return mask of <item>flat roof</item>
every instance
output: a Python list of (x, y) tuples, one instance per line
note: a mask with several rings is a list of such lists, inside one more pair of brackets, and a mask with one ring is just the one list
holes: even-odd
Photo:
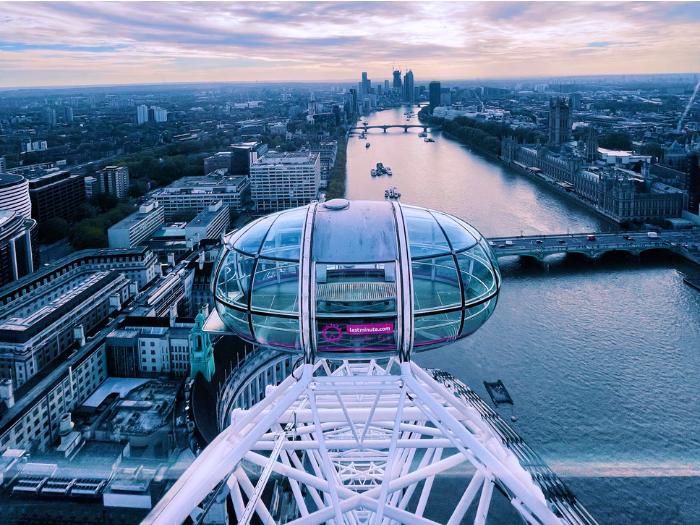
[(158, 190), (152, 195), (156, 195), (171, 189), (196, 189), (204, 187), (219, 186), (217, 187), (230, 186), (236, 186), (245, 181), (246, 177), (241, 175), (219, 176), (209, 174), (202, 176), (192, 176), (184, 177), (175, 181), (168, 186)]
[(0, 173), (0, 188), (8, 187), (16, 185), (21, 183), (26, 179), (22, 176), (9, 173)]
[(273, 153), (269, 153), (255, 161), (251, 166), (260, 165), (287, 164), (300, 164), (312, 162), (318, 157), (318, 152), (305, 151), (303, 152)]

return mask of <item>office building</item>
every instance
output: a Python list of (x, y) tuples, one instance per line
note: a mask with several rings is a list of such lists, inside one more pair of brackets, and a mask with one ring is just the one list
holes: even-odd
[(147, 106), (142, 104), (142, 105), (137, 106), (136, 111), (137, 109), (137, 124), (140, 125), (146, 123), (149, 119), (149, 115), (148, 108)]
[(95, 197), (100, 193), (100, 190), (97, 178), (92, 176), (86, 176), (84, 179), (85, 195), (86, 199), (90, 200)]
[(391, 87), (390, 84), (389, 80), (384, 80), (383, 87), (384, 94), (388, 94)]
[(409, 69), (404, 75), (403, 84), (403, 100), (408, 103), (414, 103), (415, 99), (414, 78), (413, 71)]
[(127, 198), (129, 187), (129, 172), (127, 167), (123, 166), (108, 166), (97, 172), (96, 176), (100, 193), (110, 194), (119, 199)]
[(360, 87), (360, 91), (362, 96), (366, 96), (370, 94), (372, 90), (371, 85), (371, 81), (368, 77), (367, 72), (362, 72)]
[(50, 126), (55, 126), (57, 121), (56, 120), (56, 111), (55, 109), (51, 107), (47, 107), (46, 109), (45, 107), (45, 119), (46, 123)]
[(230, 172), (231, 175), (239, 175), (248, 176), (250, 173), (250, 167), (257, 159), (266, 154), (268, 150), (268, 146), (259, 141), (253, 141), (231, 144), (231, 151), (232, 155), (231, 159)]
[(186, 239), (198, 242), (207, 239), (219, 239), (223, 233), (225, 233), (230, 223), (230, 215), (229, 208), (222, 203), (222, 200), (208, 206), (203, 210), (192, 220), (184, 228)]
[(223, 169), (229, 172), (231, 168), (233, 152), (229, 151), (225, 151), (221, 152), (218, 152), (211, 156), (204, 158), (204, 173), (208, 174), (216, 170)]
[(25, 219), (31, 218), (32, 214), (32, 207), (29, 190), (29, 182), (24, 176), (7, 173), (0, 173), (0, 210), (6, 210), (18, 212)]
[(78, 208), (85, 200), (84, 176), (77, 174), (72, 174), (68, 171), (55, 170), (37, 174), (29, 179), (29, 191), (33, 217), (40, 223), (55, 217), (70, 219), (74, 217)]
[(63, 111), (64, 122), (67, 123), (71, 123), (74, 121), (74, 117), (73, 108), (70, 106), (64, 106)]
[(107, 377), (107, 371), (104, 338), (88, 342), (78, 350), (75, 356), (58, 364), (54, 372), (43, 379), (23, 396), (16, 400), (12, 394), (11, 404), (5, 401), (8, 408), (0, 418), (0, 450), (19, 449), (34, 451), (46, 451), (59, 437), (59, 426), (63, 414), (73, 411), (84, 402)]
[(435, 108), (441, 105), (441, 83), (438, 81), (431, 81), (429, 84), (429, 103), (431, 107)]
[(338, 150), (337, 141), (325, 141), (327, 142), (322, 142), (315, 146), (312, 146), (309, 150), (314, 153), (318, 153), (320, 160), (320, 168), (321, 186), (325, 187), (329, 179), (331, 171), (335, 164)]
[(162, 227), (165, 221), (165, 213), (163, 208), (156, 199), (146, 202), (140, 206), (138, 211), (128, 216), (112, 226), (108, 230), (108, 239), (110, 248), (130, 248), (142, 244), (152, 236), (158, 229)]
[(554, 97), (550, 99), (549, 105), (548, 128), (549, 146), (560, 146), (561, 144), (569, 141), (571, 137), (572, 119), (571, 109), (569, 104), (565, 99), (558, 97)]
[(36, 223), (33, 219), (24, 217), (16, 211), (0, 209), (0, 287), (32, 272), (34, 268), (32, 249), (32, 230), (36, 227)]
[[(180, 314), (184, 315), (190, 313), (189, 300), (194, 279), (194, 271), (188, 267), (190, 260), (194, 259), (195, 255), (190, 254), (190, 256), (176, 265), (167, 275), (160, 276), (151, 284), (146, 292), (140, 296), (131, 312), (132, 316), (149, 317), (160, 317), (169, 316), (173, 318)], [(170, 263), (175, 263), (172, 257)]]
[(48, 144), (46, 140), (40, 140), (36, 141), (27, 141), (22, 143), (22, 153), (28, 153), (40, 151), (46, 151), (48, 148)]
[(393, 70), (392, 74), (393, 78), (393, 82), (392, 86), (394, 90), (397, 93), (402, 93), (402, 88), (401, 71), (399, 70)]
[[(13, 301), (3, 305), (0, 315), (0, 377), (12, 380), (15, 387), (19, 387), (54, 360), (73, 347), (76, 337), (73, 330), (82, 327), (82, 333), (86, 334), (103, 322), (111, 314), (120, 310), (122, 305), (131, 296), (129, 279), (117, 271), (97, 270), (86, 267), (76, 267), (34, 288), (25, 289), (25, 293)], [(6, 295), (14, 292), (17, 286), (24, 288), (23, 279), (0, 289), (0, 294)]]
[(197, 213), (220, 201), (231, 210), (238, 212), (242, 209), (244, 203), (248, 197), (250, 183), (246, 176), (230, 176), (216, 171), (210, 174), (203, 176), (184, 177), (176, 181), (167, 187), (156, 190), (149, 195), (157, 200), (164, 210), (166, 221), (171, 221), (180, 213), (184, 211), (193, 211)]
[(447, 107), (451, 106), (452, 102), (452, 93), (450, 89), (448, 88), (441, 88), (440, 103), (441, 106), (447, 106)]
[(113, 270), (127, 277), (134, 285), (134, 290), (139, 290), (143, 288), (161, 274), (157, 258), (153, 252), (144, 247), (139, 247), (128, 249), (91, 249), (74, 252), (69, 255), (50, 264), (39, 267), (36, 271), (0, 288), (0, 312), (9, 307), (24, 296), (81, 267), (90, 271), (108, 271)]
[(168, 112), (163, 108), (155, 106), (149, 107), (149, 119), (153, 122), (159, 123), (166, 122), (168, 117)]
[(320, 181), (320, 154), (302, 151), (291, 153), (269, 153), (252, 164), (250, 169), (251, 191), (251, 198), (259, 212), (277, 211), (304, 205), (317, 198)]
[(130, 316), (125, 319), (121, 326), (110, 333), (106, 339), (107, 366), (110, 377), (150, 377), (158, 375), (168, 375), (172, 377), (184, 377), (190, 374), (190, 335), (194, 326), (193, 320), (185, 318), (153, 317), (136, 317)]

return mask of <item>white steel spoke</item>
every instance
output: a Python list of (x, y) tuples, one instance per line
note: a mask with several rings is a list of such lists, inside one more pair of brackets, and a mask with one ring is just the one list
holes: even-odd
[[(437, 477), (453, 474), (458, 467), (460, 476), (470, 477), (463, 494), (455, 495), (454, 508), (447, 525), (462, 524), (479, 493), (475, 524), (486, 524), (495, 482), (510, 496), (512, 505), (527, 523), (542, 525), (556, 524), (595, 525), (593, 520), (579, 520), (574, 513), (554, 515), (535, 480), (497, 434), (489, 419), (482, 417), (483, 403), (458, 397), (451, 379), (440, 382), (415, 365), (391, 359), (385, 361), (345, 361), (333, 365), (324, 360), (304, 365), (278, 387), (268, 388), (268, 397), (250, 409), (233, 411), (230, 426), (208, 446), (143, 523), (159, 525), (182, 522), (191, 513), (201, 514), (200, 503), (208, 497), (230, 497), (239, 523), (246, 524), (255, 513), (265, 525), (271, 525), (283, 517), (296, 525), (326, 524), (353, 525), (436, 524), (426, 514)], [(286, 478), (292, 497), (281, 498), (281, 484), (272, 484), (273, 477)], [(209, 492), (223, 480), (225, 489), (215, 496)], [(274, 496), (268, 503), (264, 486), (271, 484)], [(251, 482), (252, 472), (261, 472), (256, 485)]]

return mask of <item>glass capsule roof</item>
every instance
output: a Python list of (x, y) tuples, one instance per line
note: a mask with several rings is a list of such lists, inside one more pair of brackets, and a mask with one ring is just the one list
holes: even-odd
[(228, 236), (217, 266), (213, 288), (218, 313), (230, 331), (251, 342), (269, 347), (308, 354), (358, 356), (398, 353), (407, 358), (411, 351), (440, 346), (472, 333), (490, 316), (496, 304), (500, 281), (497, 263), (488, 244), (474, 228), (459, 219), (443, 213), (389, 201), (348, 201), (337, 199), (263, 217)]

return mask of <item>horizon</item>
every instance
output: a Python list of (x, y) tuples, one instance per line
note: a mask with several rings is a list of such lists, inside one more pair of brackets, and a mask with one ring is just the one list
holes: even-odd
[[(190, 82), (185, 81), (106, 84), (37, 85), (9, 86), (0, 86), (0, 92), (31, 90), (59, 90), (82, 89), (151, 87), (223, 85), (320, 85), (336, 84), (341, 85), (354, 85), (358, 82), (354, 79), (328, 80), (318, 79), (320, 80), (235, 80), (209, 81), (205, 80)], [(624, 77), (638, 77), (642, 79), (649, 77), (681, 77), (686, 76), (693, 77), (693, 82), (697, 81), (700, 76), (700, 72), (686, 71), (688, 72), (633, 73), (621, 74), (599, 74), (555, 76), (536, 76), (524, 77), (520, 76), (506, 77), (447, 78), (416, 78), (416, 84), (427, 83), (433, 80), (446, 83), (507, 82), (560, 81), (562, 86), (566, 85), (565, 80), (591, 82), (595, 79), (612, 79)], [(379, 80), (391, 80), (379, 76)]]
[(573, 2), (560, 5), (548, 2), (442, 3), (381, 2), (243, 3), (114, 2), (93, 4), (71, 3), (2, 2), (4, 22), (0, 28), (0, 89), (79, 88), (142, 85), (225, 83), (353, 83), (362, 70), (374, 79), (390, 79), (393, 67), (415, 70), (420, 81), (462, 79), (466, 81), (605, 76), (696, 74), (700, 65), (700, 3), (620, 2)]

